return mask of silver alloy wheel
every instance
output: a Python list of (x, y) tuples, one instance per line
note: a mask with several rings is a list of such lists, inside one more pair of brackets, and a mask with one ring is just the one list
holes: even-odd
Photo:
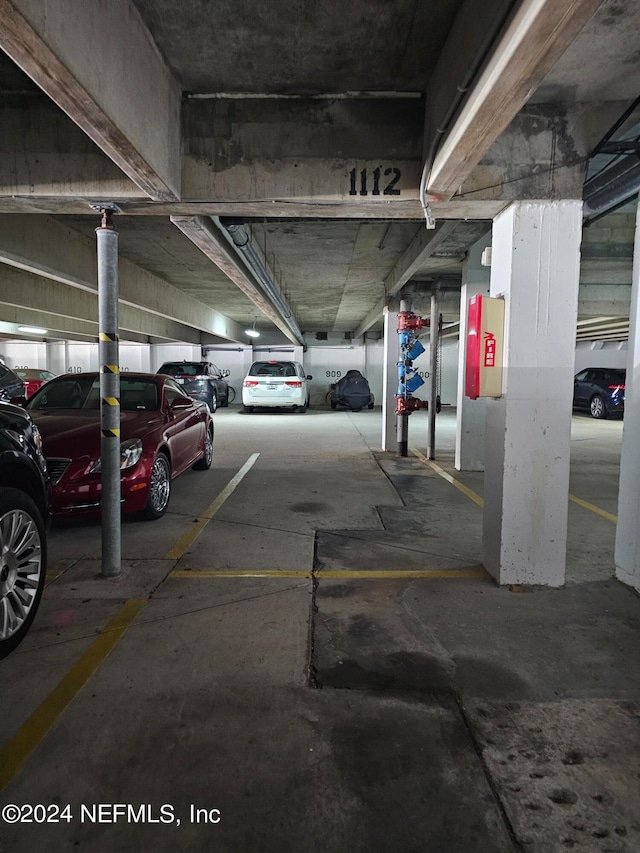
[(164, 454), (160, 453), (155, 459), (151, 475), (150, 484), (149, 504), (151, 509), (155, 515), (161, 515), (165, 510), (169, 501), (170, 491), (170, 472), (168, 460)]
[(43, 570), (43, 556), (42, 543), (38, 527), (33, 517), (25, 509), (13, 509), (6, 512), (0, 519), (0, 640), (6, 640), (18, 632), (25, 623), (36, 601)]
[(602, 398), (598, 394), (591, 400), (590, 407), (590, 412), (593, 417), (597, 419), (604, 418), (606, 413), (604, 402)]
[(213, 435), (210, 429), (207, 432), (206, 442), (205, 446), (204, 461), (208, 469), (210, 467), (213, 459)]

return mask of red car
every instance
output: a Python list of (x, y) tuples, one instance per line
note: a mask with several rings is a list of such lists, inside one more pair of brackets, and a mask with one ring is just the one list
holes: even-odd
[(55, 374), (51, 373), (50, 371), (38, 369), (31, 369), (15, 368), (14, 372), (23, 382), (25, 393), (27, 399), (35, 393), (43, 384), (51, 379), (55, 378)]
[[(207, 470), (212, 463), (214, 429), (208, 406), (189, 397), (173, 379), (159, 374), (125, 373), (120, 375), (121, 439), (121, 478), (122, 512), (127, 513), (140, 512), (146, 519), (156, 519), (164, 514), (168, 506), (172, 479), (191, 467)], [(62, 375), (48, 382), (26, 402), (25, 407), (41, 432), (49, 471), (51, 513), (58, 516), (99, 512), (101, 496), (100, 443), (101, 445), (99, 373)]]

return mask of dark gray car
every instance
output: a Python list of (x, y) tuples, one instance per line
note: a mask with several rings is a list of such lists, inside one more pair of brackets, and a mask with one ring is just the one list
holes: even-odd
[(18, 407), (0, 401), (0, 658), (5, 657), (22, 641), (35, 617), (44, 588), (47, 557), (46, 526), (48, 515), (46, 464), (43, 454), (40, 433), (28, 414)]
[(589, 411), (593, 418), (602, 419), (613, 413), (624, 414), (626, 370), (613, 368), (586, 368), (574, 376), (574, 387), (573, 408)]
[(185, 392), (192, 398), (206, 402), (209, 406), (211, 412), (215, 412), (218, 406), (225, 407), (229, 406), (229, 386), (223, 376), (222, 371), (213, 364), (206, 361), (173, 361), (162, 364), (156, 373), (165, 374), (171, 376), (183, 387)]

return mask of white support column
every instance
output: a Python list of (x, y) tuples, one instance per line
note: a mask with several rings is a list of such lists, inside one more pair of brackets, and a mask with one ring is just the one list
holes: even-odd
[(66, 373), (67, 367), (67, 346), (65, 341), (58, 341), (56, 342), (48, 342), (46, 345), (46, 369), (56, 375), (60, 375)]
[(639, 450), (640, 426), (640, 204), (637, 211), (632, 280), (628, 360), (627, 365), (623, 435), (621, 456), (618, 504), (618, 519), (616, 535), (615, 554), (616, 577), (640, 592), (640, 454)]
[(494, 220), (490, 295), (505, 297), (505, 328), (503, 397), (487, 400), (485, 470), (483, 563), (499, 584), (562, 586), (565, 578), (570, 448), (571, 409), (578, 294), (582, 201), (574, 200), (554, 202), (517, 202), (503, 212)]
[(465, 471), (484, 471), (486, 402), (484, 398), (473, 400), (465, 396), (467, 313), (468, 300), (476, 294), (489, 295), (490, 277), (490, 267), (482, 265), (481, 260), (484, 249), (491, 246), (491, 231), (486, 236), (473, 245), (469, 251), (463, 265), (460, 301), (460, 321), (456, 425), (455, 456), (455, 469)]
[(398, 359), (398, 337), (397, 333), (398, 319), (398, 311), (391, 311), (387, 305), (384, 309), (384, 336), (382, 414), (382, 451), (397, 451), (396, 419), (395, 410), (395, 396), (398, 385), (397, 363)]

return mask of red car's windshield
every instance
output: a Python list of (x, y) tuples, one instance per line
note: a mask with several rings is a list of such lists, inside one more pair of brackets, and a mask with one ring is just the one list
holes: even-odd
[[(44, 386), (28, 401), (25, 408), (29, 410), (68, 409), (98, 410), (100, 406), (100, 398), (99, 377), (81, 376), (67, 376), (51, 381)], [(159, 405), (157, 384), (153, 381), (121, 376), (120, 385), (120, 399), (121, 409), (125, 411), (134, 411), (138, 410), (153, 411), (157, 410)]]

